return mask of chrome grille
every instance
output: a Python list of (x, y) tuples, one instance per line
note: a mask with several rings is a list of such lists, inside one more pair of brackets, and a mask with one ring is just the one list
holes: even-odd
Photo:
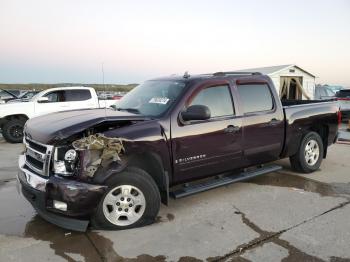
[(27, 137), (25, 137), (23, 143), (24, 141), (25, 147), (25, 154), (24, 152), (25, 160), (25, 165), (33, 172), (39, 175), (44, 176), (49, 176), (50, 166), (51, 159), (53, 151), (53, 146), (47, 145), (42, 144), (38, 142), (32, 140)]

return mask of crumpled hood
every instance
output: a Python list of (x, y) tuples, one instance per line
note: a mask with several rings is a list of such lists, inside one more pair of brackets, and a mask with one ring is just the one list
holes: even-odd
[(25, 135), (35, 141), (45, 144), (54, 144), (58, 141), (64, 139), (104, 122), (123, 120), (139, 121), (148, 119), (146, 116), (138, 115), (123, 111), (115, 111), (111, 109), (87, 109), (85, 110), (79, 110), (60, 112), (34, 118), (27, 121), (25, 131)]

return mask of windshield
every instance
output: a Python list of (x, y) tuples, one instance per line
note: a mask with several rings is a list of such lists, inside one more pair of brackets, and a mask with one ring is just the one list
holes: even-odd
[(120, 110), (131, 111), (129, 112), (150, 116), (158, 116), (164, 113), (177, 99), (181, 92), (185, 86), (185, 83), (180, 81), (162, 80), (152, 80), (144, 83), (136, 87), (127, 94), (120, 100), (115, 104), (116, 110)]
[(36, 94), (29, 99), (29, 101), (33, 102), (39, 97), (44, 96), (42, 95), (46, 93), (46, 90), (44, 90)]
[(338, 91), (343, 89), (343, 87), (341, 86), (327, 86), (326, 89), (328, 91), (328, 95), (330, 96), (334, 96)]
[(30, 99), (35, 96), (38, 92), (36, 91), (29, 91), (27, 92), (20, 97), (22, 99)]
[(0, 93), (0, 99), (6, 99), (17, 98), (16, 96), (9, 92), (5, 90), (2, 90), (1, 88)]

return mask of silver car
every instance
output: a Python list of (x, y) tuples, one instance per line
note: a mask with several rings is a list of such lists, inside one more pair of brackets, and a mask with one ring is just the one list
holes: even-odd
[(339, 90), (336, 94), (335, 97), (338, 101), (340, 106), (340, 109), (342, 113), (342, 119), (345, 120), (349, 120), (350, 118), (350, 89), (341, 89), (343, 90)]

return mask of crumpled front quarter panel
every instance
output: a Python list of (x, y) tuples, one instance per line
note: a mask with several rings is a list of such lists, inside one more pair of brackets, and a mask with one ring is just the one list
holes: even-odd
[(104, 132), (105, 137), (116, 137), (120, 138), (123, 142), (123, 146), (125, 150), (124, 155), (125, 156), (121, 156), (122, 160), (132, 155), (138, 154), (149, 153), (154, 153), (161, 158), (162, 163), (164, 167), (165, 171), (171, 172), (169, 144), (166, 125), (162, 125), (158, 120), (153, 120), (149, 121), (141, 122), (133, 125), (111, 130)]

